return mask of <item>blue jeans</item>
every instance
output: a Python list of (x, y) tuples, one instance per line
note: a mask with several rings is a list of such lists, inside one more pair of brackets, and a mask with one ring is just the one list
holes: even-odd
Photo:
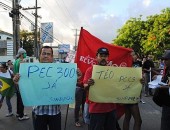
[(12, 105), (10, 99), (12, 98), (6, 97), (6, 102), (8, 109), (9, 113), (13, 112), (12, 111)]
[(88, 124), (90, 124), (90, 120), (89, 109), (89, 104), (85, 103), (84, 106), (83, 118), (85, 123)]
[[(13, 112), (12, 111), (12, 105), (10, 100), (11, 98), (10, 97), (6, 97), (6, 102), (8, 109), (9, 113)], [(2, 96), (0, 100), (0, 102), (3, 102), (4, 98), (4, 96)]]

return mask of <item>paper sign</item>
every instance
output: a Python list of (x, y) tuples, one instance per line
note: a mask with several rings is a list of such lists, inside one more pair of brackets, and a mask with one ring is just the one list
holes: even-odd
[(93, 65), (92, 79), (94, 79), (95, 83), (94, 85), (90, 87), (89, 95), (89, 99), (92, 101), (100, 103), (129, 103), (127, 104), (133, 103), (137, 103), (139, 100), (140, 95), (141, 91), (142, 85), (140, 82), (140, 80), (142, 77), (142, 69), (140, 68), (120, 67), (116, 67), (102, 66)]
[(77, 65), (74, 63), (26, 63), (22, 63), (20, 66), (20, 71), (19, 69), (20, 75), (19, 86), (23, 102), (25, 106), (44, 105), (67, 104), (74, 103), (75, 99), (75, 91), (77, 79)]

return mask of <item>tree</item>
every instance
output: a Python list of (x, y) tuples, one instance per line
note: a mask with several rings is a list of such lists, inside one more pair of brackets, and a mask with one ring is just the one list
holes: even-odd
[(20, 41), (22, 46), (27, 52), (27, 56), (33, 56), (34, 54), (34, 50), (33, 52), (34, 48), (33, 50), (34, 40), (34, 33), (33, 32), (29, 32), (26, 30), (22, 30), (20, 33)]
[(167, 8), (161, 11), (162, 13), (158, 15), (159, 14), (148, 16), (146, 20), (141, 20), (142, 15), (138, 18), (132, 18), (126, 22), (126, 23), (122, 28), (118, 30), (118, 34), (117, 38), (113, 40), (114, 44), (115, 44), (131, 48), (136, 52), (137, 52), (142, 55), (142, 54), (146, 55), (149, 54), (153, 54), (157, 56), (157, 57), (161, 55), (164, 51), (165, 50), (170, 48), (170, 8)]
[(133, 48), (134, 51), (140, 53), (143, 51), (143, 47), (141, 46), (141, 42), (144, 37), (145, 39), (145, 30), (144, 32), (145, 28), (144, 23), (145, 22), (141, 21), (141, 17), (139, 18), (132, 18), (126, 22), (124, 26), (119, 30), (118, 31), (119, 35), (117, 37), (114, 41), (115, 44), (130, 48)]

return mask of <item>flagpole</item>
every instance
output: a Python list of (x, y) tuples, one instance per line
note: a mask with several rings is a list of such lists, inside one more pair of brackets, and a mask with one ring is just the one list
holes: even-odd
[(69, 103), (67, 106), (66, 114), (65, 123), (64, 130), (66, 130), (67, 120), (68, 115)]

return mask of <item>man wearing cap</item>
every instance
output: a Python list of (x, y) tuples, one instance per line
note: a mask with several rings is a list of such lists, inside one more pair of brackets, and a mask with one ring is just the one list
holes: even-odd
[(159, 100), (161, 104), (160, 106), (162, 106), (162, 110), (161, 125), (161, 130), (170, 130), (170, 86), (169, 88), (170, 84), (170, 50), (169, 50), (165, 51), (165, 52), (162, 58), (164, 60), (165, 66), (164, 72), (163, 76), (162, 81), (163, 82), (168, 84), (168, 86), (161, 86), (158, 88), (157, 88), (160, 92), (161, 93), (163, 94), (161, 95), (159, 95)]
[[(19, 90), (18, 85), (14, 85), (16, 86), (17, 101), (17, 111), (16, 116), (17, 116), (19, 121), (26, 120), (30, 118), (25, 114), (24, 116), (24, 107), (21, 96)], [(24, 58), (26, 58), (26, 53), (25, 49), (21, 48), (18, 50), (17, 56), (16, 54), (17, 59), (14, 63), (14, 69), (13, 67), (14, 71), (14, 74), (20, 73), (19, 72), (20, 63), (22, 63), (24, 62)]]
[[(116, 130), (116, 116), (115, 112), (116, 106), (114, 103), (98, 103), (89, 101), (87, 97), (87, 99), (88, 101), (85, 101), (89, 103), (90, 123), (90, 130)], [(97, 50), (96, 58), (97, 62), (98, 65), (105, 66), (107, 65), (107, 61), (109, 56), (109, 50), (106, 48), (102, 47)], [(95, 83), (95, 82), (92, 78), (91, 80), (92, 75), (92, 71), (93, 67), (89, 67), (86, 72), (83, 80), (84, 86), (86, 90), (89, 90), (90, 86), (94, 85)]]

